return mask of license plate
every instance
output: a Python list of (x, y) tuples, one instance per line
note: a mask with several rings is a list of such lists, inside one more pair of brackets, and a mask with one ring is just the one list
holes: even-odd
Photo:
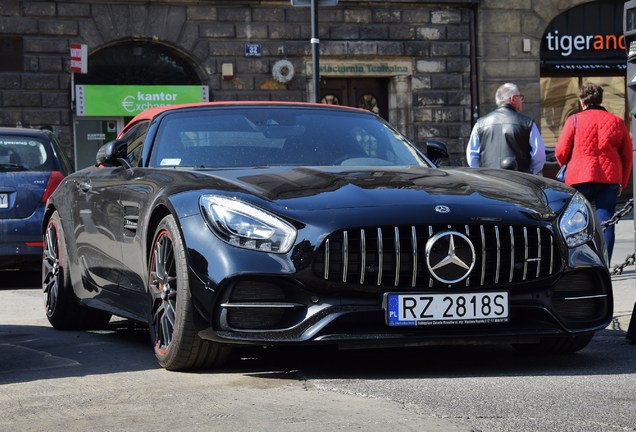
[(8, 208), (8, 194), (4, 193), (0, 193), (0, 209), (4, 208)]
[(390, 326), (446, 325), (493, 323), (507, 322), (509, 318), (509, 305), (508, 292), (482, 292), (478, 293), (444, 294), (412, 293), (408, 294), (400, 293), (385, 294), (384, 303), (387, 315), (386, 323)]

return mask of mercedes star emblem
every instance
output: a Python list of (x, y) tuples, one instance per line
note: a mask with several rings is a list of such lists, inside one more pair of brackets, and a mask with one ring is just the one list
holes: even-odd
[(473, 244), (467, 236), (457, 231), (444, 231), (436, 234), (427, 241), (425, 250), (427, 267), (433, 277), (440, 282), (450, 284), (462, 281), (468, 277), (475, 264), (476, 257)]

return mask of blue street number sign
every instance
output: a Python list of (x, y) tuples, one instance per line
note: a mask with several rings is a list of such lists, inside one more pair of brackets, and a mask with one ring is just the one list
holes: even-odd
[(261, 44), (250, 43), (246, 43), (245, 46), (245, 57), (260, 57), (262, 54), (262, 48)]

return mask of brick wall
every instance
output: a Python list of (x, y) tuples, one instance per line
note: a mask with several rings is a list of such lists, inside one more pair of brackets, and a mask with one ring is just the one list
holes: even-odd
[[(0, 36), (22, 36), (24, 41), (24, 72), (0, 72), (0, 125), (53, 126), (70, 154), (72, 150), (72, 117), (70, 102), (69, 43), (88, 44), (89, 54), (118, 42), (135, 40), (154, 41), (179, 53), (191, 63), (205, 85), (209, 86), (211, 99), (308, 100), (311, 79), (305, 75), (305, 63), (311, 60), (310, 8), (291, 7), (289, 1), (150, 1), (132, 0), (112, 2), (3, 0), (0, 4)], [(405, 0), (365, 1), (341, 0), (337, 7), (322, 7), (319, 11), (320, 58), (373, 60), (387, 57), (409, 59), (414, 63), (409, 85), (394, 86), (398, 91), (411, 93), (393, 95), (393, 103), (408, 104), (413, 114), (407, 121), (399, 119), (398, 126), (414, 140), (439, 139), (448, 144), (455, 164), (463, 163), (463, 152), (474, 118), (493, 108), (494, 89), (504, 81), (517, 81), (526, 97), (525, 112), (537, 119), (539, 110), (539, 81), (538, 48), (543, 29), (557, 13), (583, 1), (565, 0), (556, 3), (549, 0), (447, 0), (429, 1)], [(271, 76), (272, 64), (283, 58), (292, 61), (297, 75), (287, 84), (279, 84)], [(243, 55), (245, 42), (261, 43), (263, 50), (262, 58), (250, 58)], [(220, 74), (222, 63), (234, 63), (235, 79), (224, 81)], [(532, 52), (521, 52), (522, 38), (532, 39)], [(475, 24), (477, 37), (472, 37)]]
[[(524, 95), (524, 112), (540, 124), (540, 47), (542, 36), (552, 19), (566, 10), (591, 0), (481, 0), (478, 11), (478, 38), (477, 42), (479, 85), (479, 114), (482, 115), (495, 108), (495, 92), (498, 86), (505, 82), (513, 82), (517, 84)], [(530, 40), (531, 48), (530, 52), (523, 52), (523, 39)]]

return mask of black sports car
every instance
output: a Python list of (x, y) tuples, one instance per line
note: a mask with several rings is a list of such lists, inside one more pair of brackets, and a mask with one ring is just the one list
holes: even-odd
[(554, 181), (513, 171), (463, 168), (438, 168), (386, 122), (368, 111), (329, 105), (274, 102), (221, 102), (153, 108), (134, 118), (116, 139), (98, 151), (95, 165), (68, 176), (48, 201), (44, 224), (43, 288), (48, 319), (56, 329), (103, 327), (113, 314), (147, 324), (159, 363), (170, 370), (219, 366), (227, 357), (232, 345), (334, 344), (344, 348), (407, 346), (458, 343), (508, 343), (520, 350), (565, 353), (581, 350), (612, 318), (613, 296), (601, 229), (587, 201), (573, 189)]

